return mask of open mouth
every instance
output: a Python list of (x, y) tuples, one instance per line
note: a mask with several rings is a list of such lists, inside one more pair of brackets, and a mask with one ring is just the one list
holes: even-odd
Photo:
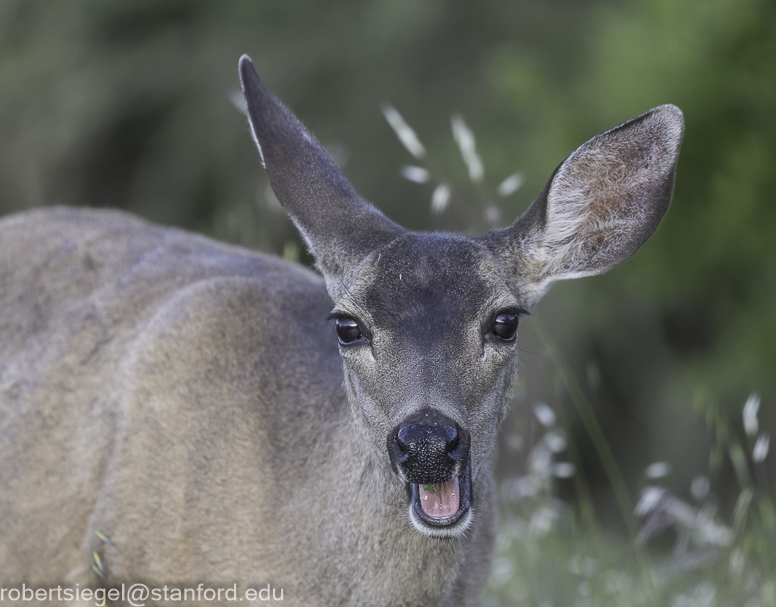
[(407, 418), (387, 436), (387, 449), (392, 469), (405, 484), (409, 506), (409, 516), (415, 530), (427, 536), (450, 537), (462, 535), (472, 522), (472, 483), (470, 461), (471, 436), (466, 429), (435, 409), (422, 409)]
[(414, 525), (419, 531), (431, 535), (454, 535), (468, 527), (471, 511), (471, 480), (468, 462), (461, 475), (443, 483), (425, 484), (409, 483), (410, 503), (410, 516)]

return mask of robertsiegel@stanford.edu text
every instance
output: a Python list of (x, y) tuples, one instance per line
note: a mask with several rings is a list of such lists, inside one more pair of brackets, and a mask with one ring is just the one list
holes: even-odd
[(59, 601), (93, 601), (97, 607), (104, 607), (107, 601), (125, 601), (133, 607), (144, 607), (149, 600), (155, 603), (198, 602), (268, 602), (283, 601), (283, 588), (276, 588), (268, 584), (263, 587), (246, 589), (243, 593), (239, 593), (236, 584), (229, 588), (213, 588), (200, 583), (197, 587), (179, 588), (165, 585), (161, 587), (150, 587), (139, 582), (128, 586), (122, 583), (120, 587), (102, 588), (81, 588), (77, 583), (75, 588), (58, 586), (54, 588), (31, 588), (22, 583), (21, 587), (0, 588), (0, 602)]

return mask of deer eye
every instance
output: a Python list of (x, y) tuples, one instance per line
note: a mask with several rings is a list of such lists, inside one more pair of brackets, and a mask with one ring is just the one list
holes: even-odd
[(510, 341), (514, 340), (518, 326), (518, 314), (511, 312), (498, 313), (493, 322), (492, 329), (492, 333), (496, 339), (503, 341)]
[(346, 317), (339, 317), (335, 319), (335, 326), (338, 339), (341, 345), (349, 345), (364, 340), (364, 336), (358, 324), (354, 319)]

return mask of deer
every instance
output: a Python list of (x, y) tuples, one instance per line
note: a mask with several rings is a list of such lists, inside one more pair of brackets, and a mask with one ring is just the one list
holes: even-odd
[[(485, 584), (497, 534), (494, 459), (499, 428), (511, 402), (518, 371), (517, 326), (556, 281), (600, 274), (628, 259), (657, 228), (670, 203), (684, 124), (681, 111), (671, 104), (657, 107), (583, 143), (556, 168), (545, 188), (513, 224), (480, 235), (412, 231), (399, 226), (357, 194), (324, 149), (263, 83), (246, 54), (238, 63), (250, 131), (274, 193), (301, 234), (318, 270), (169, 227), (160, 227), (121, 211), (58, 207), (33, 210), (5, 218), (0, 229), (0, 588), (116, 589), (141, 584), (148, 588), (200, 588), (187, 604), (229, 604), (226, 595), (201, 595), (202, 588), (271, 589), (288, 605), (473, 605)], [(168, 604), (157, 596), (109, 596), (111, 604)], [(38, 604), (65, 603), (60, 593)]]

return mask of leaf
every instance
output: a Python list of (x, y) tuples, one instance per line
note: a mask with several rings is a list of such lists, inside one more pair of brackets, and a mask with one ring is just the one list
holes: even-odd
[(403, 178), (416, 183), (425, 183), (429, 181), (430, 175), (428, 170), (422, 167), (416, 166), (403, 166), (400, 172)]
[(758, 437), (753, 448), (752, 457), (753, 462), (758, 463), (763, 462), (768, 454), (770, 441), (770, 434), (763, 432)]
[(502, 197), (507, 197), (513, 193), (522, 186), (524, 179), (523, 175), (520, 173), (514, 173), (502, 181), (497, 188), (498, 195)]
[(449, 186), (443, 183), (438, 185), (434, 190), (432, 194), (431, 207), (432, 212), (438, 214), (443, 212), (447, 207), (449, 202), (451, 191)]
[(381, 108), (384, 115), (389, 124), (405, 148), (416, 158), (421, 158), (425, 156), (426, 152), (424, 147), (419, 140), (413, 129), (406, 123), (398, 111), (391, 104), (383, 104)]
[(110, 540), (101, 532), (99, 530), (95, 530), (94, 533), (99, 539), (106, 543), (110, 543)]
[(758, 421), (757, 416), (760, 405), (760, 395), (753, 393), (748, 397), (743, 409), (742, 415), (745, 433), (751, 437), (756, 435), (758, 431)]
[(473, 182), (477, 182), (481, 181), (484, 173), (484, 169), (482, 161), (475, 149), (475, 139), (473, 133), (461, 116), (456, 114), (452, 116), (451, 123), (454, 138), (459, 148), (464, 161), (468, 169), (470, 178)]

